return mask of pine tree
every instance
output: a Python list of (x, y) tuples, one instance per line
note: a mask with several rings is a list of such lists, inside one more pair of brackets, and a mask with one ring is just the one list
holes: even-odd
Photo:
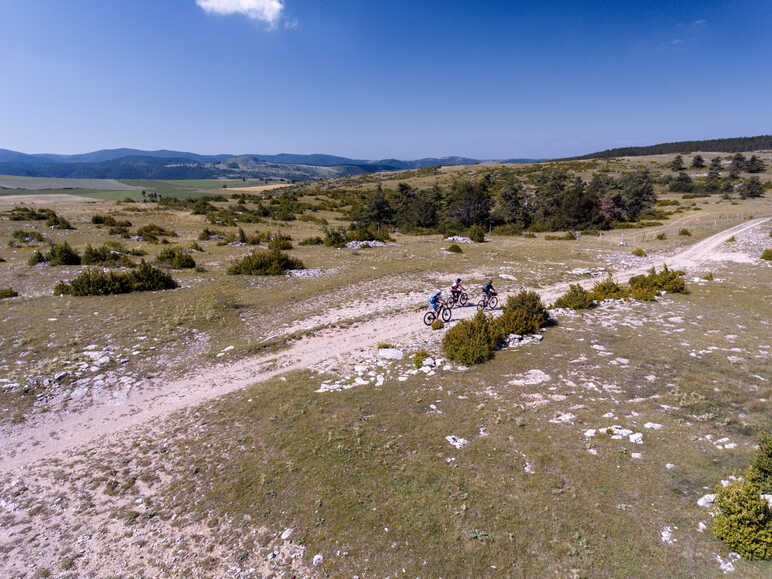
[(674, 171), (680, 171), (684, 170), (685, 166), (684, 165), (682, 156), (679, 154), (674, 158), (671, 164), (671, 169)]
[(694, 168), (704, 168), (705, 166), (705, 162), (702, 156), (698, 154), (693, 157), (691, 166)]
[(748, 173), (759, 173), (765, 171), (765, 165), (762, 159), (756, 155), (752, 155), (750, 159), (747, 164), (746, 169)]

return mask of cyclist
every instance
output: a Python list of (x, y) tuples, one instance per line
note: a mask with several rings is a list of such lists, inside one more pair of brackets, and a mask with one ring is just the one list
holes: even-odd
[(435, 312), (437, 312), (439, 303), (441, 301), (442, 291), (443, 290), (441, 290), (436, 293), (430, 298), (429, 302)]
[(455, 282), (451, 287), (451, 296), (454, 302), (457, 302), (461, 293), (466, 290), (462, 285), (462, 278), (457, 278)]
[(482, 287), (482, 291), (485, 295), (486, 299), (498, 295), (492, 284), (492, 280), (488, 280), (488, 282)]

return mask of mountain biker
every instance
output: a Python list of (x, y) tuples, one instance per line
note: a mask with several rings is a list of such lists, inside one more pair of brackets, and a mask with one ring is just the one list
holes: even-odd
[(451, 295), (454, 302), (457, 301), (460, 295), (465, 289), (462, 285), (462, 278), (457, 278), (455, 282), (451, 287)]
[(441, 299), (442, 294), (442, 290), (441, 290), (436, 293), (430, 298), (429, 302), (435, 312), (438, 310), (438, 303)]
[(497, 293), (493, 286), (492, 281), (493, 280), (488, 280), (488, 282), (482, 287), (482, 291), (484, 295), (485, 293), (486, 298), (489, 298), (497, 295)]

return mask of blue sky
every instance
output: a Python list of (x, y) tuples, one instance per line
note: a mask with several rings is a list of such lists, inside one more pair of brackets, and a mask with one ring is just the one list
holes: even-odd
[(111, 147), (168, 148), (207, 153), (328, 153), (364, 158), (464, 155), (479, 158), (546, 157), (578, 154), (610, 147), (688, 139), (772, 133), (772, 44), (772, 3), (768, 0), (638, 2), (388, 1), (360, 0), (7, 0), (0, 2), (0, 147), (30, 152), (72, 153)]

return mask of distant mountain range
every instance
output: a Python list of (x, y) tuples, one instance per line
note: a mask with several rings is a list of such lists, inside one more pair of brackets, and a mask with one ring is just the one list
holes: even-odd
[(46, 154), (28, 154), (0, 148), (0, 174), (23, 176), (69, 178), (157, 179), (257, 178), (307, 181), (373, 172), (415, 169), (440, 165), (465, 165), (478, 164), (479, 160), (461, 157), (427, 158), (409, 161), (393, 159), (373, 160), (362, 160), (323, 154), (234, 155), (230, 154), (203, 155), (187, 152), (164, 150), (150, 151), (125, 148), (119, 148), (72, 155)]

